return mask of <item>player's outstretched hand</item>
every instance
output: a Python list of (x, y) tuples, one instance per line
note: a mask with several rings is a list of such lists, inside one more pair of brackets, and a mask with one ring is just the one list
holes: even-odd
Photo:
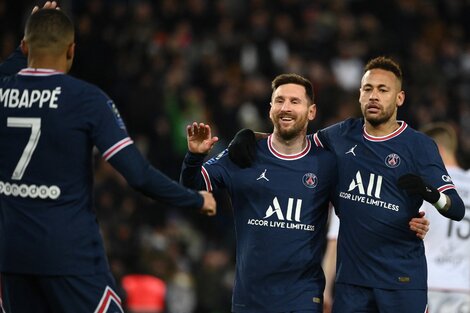
[(199, 193), (203, 196), (204, 200), (203, 206), (200, 211), (203, 214), (210, 216), (214, 216), (216, 213), (216, 202), (212, 194), (206, 191), (199, 191)]
[(411, 230), (415, 232), (417, 237), (421, 239), (424, 239), (426, 235), (429, 230), (429, 227), (430, 223), (428, 219), (424, 217), (426, 212), (420, 211), (419, 216), (411, 219), (409, 223), (410, 229)]
[[(56, 1), (46, 1), (42, 9), (60, 9)], [(39, 6), (35, 6), (32, 10), (32, 13), (30, 14), (33, 14), (39, 10), (40, 9)]]
[(218, 137), (212, 137), (211, 133), (211, 129), (209, 125), (202, 123), (193, 122), (193, 124), (187, 126), (187, 136), (188, 150), (193, 153), (204, 154), (208, 154), (218, 140)]
[(431, 203), (431, 204), (435, 204), (440, 198), (440, 194), (438, 190), (434, 187), (428, 184), (419, 176), (414, 174), (409, 173), (402, 176), (398, 179), (398, 184), (399, 188), (406, 190), (408, 194), (412, 195), (416, 194), (421, 195), (424, 200)]
[(229, 145), (228, 149), (229, 159), (237, 165), (242, 168), (246, 168), (251, 166), (255, 159), (256, 153), (256, 139), (255, 134), (252, 130), (248, 129), (241, 129), (235, 136)]

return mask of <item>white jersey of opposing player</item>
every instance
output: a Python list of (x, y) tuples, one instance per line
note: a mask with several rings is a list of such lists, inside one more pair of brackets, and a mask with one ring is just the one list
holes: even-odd
[(447, 169), (458, 192), (465, 204), (466, 212), (464, 219), (458, 222), (442, 217), (439, 213), (431, 204), (424, 202), (421, 209), (426, 212), (426, 216), (430, 221), (430, 229), (424, 240), (428, 267), (428, 286), (429, 290), (440, 291), (446, 290), (459, 292), (470, 293), (470, 212), (470, 172), (456, 167), (451, 167)]
[(328, 240), (337, 240), (338, 235), (339, 231), (339, 227), (340, 221), (338, 217), (335, 213), (334, 208), (331, 210), (330, 211), (329, 220), (329, 224), (328, 228), (327, 237)]

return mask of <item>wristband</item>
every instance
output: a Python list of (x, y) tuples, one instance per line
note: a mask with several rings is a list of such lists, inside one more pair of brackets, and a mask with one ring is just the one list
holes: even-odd
[(444, 193), (440, 192), (440, 196), (437, 202), (433, 204), (434, 207), (439, 210), (443, 210), (447, 204), (447, 197)]

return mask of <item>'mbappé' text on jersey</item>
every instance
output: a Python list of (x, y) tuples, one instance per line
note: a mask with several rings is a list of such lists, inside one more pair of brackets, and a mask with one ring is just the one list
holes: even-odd
[(111, 100), (95, 86), (53, 70), (24, 69), (16, 75), (2, 78), (0, 84), (0, 271), (5, 272), (46, 274), (91, 274), (108, 270), (96, 217), (92, 209), (91, 198), (93, 174), (91, 160), (92, 148), (95, 144), (107, 160), (132, 142)]
[(430, 138), (410, 128), (405, 122), (401, 121), (398, 129), (387, 136), (381, 137), (370, 136), (365, 130), (363, 119), (349, 119), (319, 131), (312, 139), (334, 152), (337, 156), (339, 176), (336, 210), (340, 219), (340, 227), (338, 241), (337, 282), (384, 289), (425, 289), (427, 280), (426, 261), (423, 243), (409, 227), (409, 221), (417, 215), (423, 199), (419, 196), (410, 196), (404, 191), (398, 188), (397, 183), (399, 177), (410, 172), (420, 176), (427, 182), (443, 191), (455, 188), (443, 164), (435, 144)]
[(283, 155), (273, 148), (270, 137), (257, 142), (257, 159), (250, 168), (241, 169), (231, 162), (226, 151), (205, 163), (201, 171), (202, 160), (194, 161), (195, 155), (187, 155), (182, 174), (183, 182), (204, 189), (227, 188), (233, 204), (237, 244), (236, 273), (232, 308), (232, 312), (281, 312), (312, 309), (320, 306), (324, 287), (324, 276), (321, 268), (322, 252), (324, 245), (329, 200), (336, 182), (336, 158), (331, 152), (317, 147), (309, 142), (305, 149), (297, 155)]

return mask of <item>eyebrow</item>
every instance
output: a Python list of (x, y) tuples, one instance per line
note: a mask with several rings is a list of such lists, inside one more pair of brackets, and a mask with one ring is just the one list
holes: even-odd
[[(380, 84), (375, 87), (379, 88), (383, 88), (382, 87), (388, 88), (392, 88), (389, 86), (384, 84)], [(364, 84), (362, 87), (362, 88), (365, 87), (374, 87), (374, 85), (370, 83), (366, 83), (368, 84)]]
[(297, 100), (301, 101), (301, 98), (300, 97), (292, 96), (285, 96), (279, 95), (275, 97), (274, 96), (274, 100), (279, 99), (284, 99)]

